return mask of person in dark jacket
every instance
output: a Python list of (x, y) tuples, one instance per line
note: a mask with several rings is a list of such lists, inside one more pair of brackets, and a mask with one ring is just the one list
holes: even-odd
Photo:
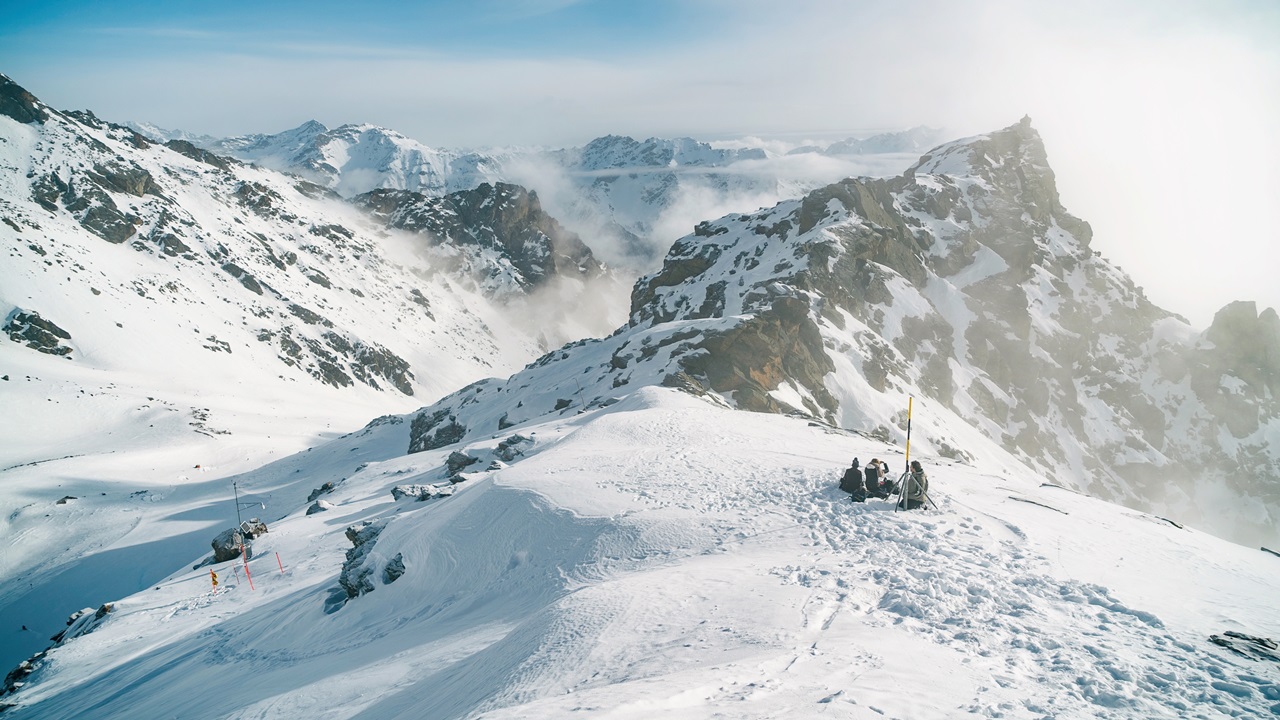
[(851, 467), (846, 470), (840, 482), (840, 489), (852, 494), (852, 500), (856, 502), (861, 502), (865, 500), (865, 493), (862, 487), (862, 475), (859, 464), (859, 459), (855, 457), (852, 462)]
[(928, 479), (919, 461), (911, 461), (909, 474), (906, 480), (906, 486), (903, 498), (898, 507), (909, 510), (923, 507), (927, 499), (928, 487)]
[(877, 459), (873, 459), (866, 467), (864, 472), (865, 478), (865, 491), (868, 496), (883, 498), (889, 497), (882, 487), (882, 478), (885, 472), (885, 468), (884, 463)]

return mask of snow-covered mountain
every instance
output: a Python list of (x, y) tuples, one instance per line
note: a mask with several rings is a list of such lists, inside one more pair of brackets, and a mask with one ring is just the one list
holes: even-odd
[[(626, 136), (603, 136), (581, 147), (556, 150), (529, 148), (458, 150), (433, 148), (391, 130), (371, 125), (345, 125), (331, 130), (314, 120), (278, 134), (260, 134), (192, 142), (214, 153), (297, 175), (349, 198), (379, 189), (405, 190), (432, 197), (469, 189), (483, 183), (512, 182), (537, 191), (548, 211), (576, 233), (593, 238), (593, 249), (613, 266), (642, 273), (656, 268), (670, 243), (699, 221), (728, 212), (750, 212), (850, 175), (901, 171), (939, 131), (923, 127), (861, 139), (849, 138), (826, 147), (801, 147), (783, 157), (774, 157), (761, 148), (720, 148), (689, 138), (637, 140)], [(134, 124), (158, 138), (176, 137), (175, 132)]]
[(377, 189), (399, 189), (431, 195), (439, 195), (470, 189), (481, 183), (503, 179), (500, 166), (501, 157), (471, 152), (434, 149), (389, 129), (367, 124), (341, 126), (331, 130), (313, 119), (296, 128), (275, 135), (251, 135), (206, 142), (201, 146), (211, 151), (265, 167), (294, 174), (331, 189), (347, 198)]
[(718, 395), (737, 408), (771, 412), (799, 412), (835, 426), (860, 430), (887, 440), (901, 435), (907, 396), (928, 399), (925, 449), (958, 460), (970, 459), (979, 435), (1021, 458), (1047, 477), (1096, 496), (1179, 518), (1251, 545), (1280, 539), (1280, 385), (1280, 324), (1273, 309), (1259, 314), (1251, 302), (1229, 305), (1202, 335), (1177, 316), (1153, 306), (1124, 274), (1089, 249), (1090, 227), (1061, 208), (1041, 139), (1026, 119), (1006, 130), (939, 146), (898, 179), (849, 179), (757, 213), (704, 222), (672, 247), (661, 270), (635, 283), (630, 324), (610, 337), (552, 354), (495, 388), (501, 398), (513, 385), (538, 388), (517, 407), (495, 402), (476, 404), (467, 390), (421, 412), (412, 448), (431, 448), (443, 437), (453, 441), (551, 413), (598, 405), (627, 383), (664, 384)]
[[(496, 182), (444, 198), (382, 189), (345, 205), (316, 186), (213, 156), (182, 157), (87, 115), (57, 114), (12, 86), (0, 86), (10, 253), (3, 292), (41, 302), (14, 307), (0, 351), (14, 413), (3, 419), (5, 519), (11, 549), (0, 569), (8, 654), (36, 655), (5, 678), (12, 717), (717, 717), (1259, 717), (1280, 703), (1274, 644), (1248, 637), (1278, 636), (1276, 556), (1189, 529), (1184, 519), (1245, 538), (1275, 538), (1275, 313), (1232, 304), (1203, 336), (1148, 302), (1124, 275), (1089, 250), (1089, 226), (1061, 208), (1043, 146), (1029, 122), (935, 148), (897, 179), (847, 179), (770, 208), (698, 223), (632, 291), (629, 320), (610, 336), (567, 343), (505, 379), (481, 379), (411, 413), (404, 394), (355, 383), (345, 391), (258, 354), (234, 373), (207, 362), (220, 345), (189, 354), (166, 322), (184, 316), (200, 337), (212, 322), (235, 356), (269, 318), (308, 323), (285, 300), (400, 354), (393, 337), (437, 329), (423, 320), (381, 320), (375, 303), (352, 310), (297, 301), (290, 268), (328, 252), (330, 286), (421, 292), (419, 308), (467, 324), (492, 345), (441, 353), (440, 368), (487, 362), (509, 337), (532, 347), (536, 330), (495, 307), (505, 293), (536, 299), (553, 267), (569, 289), (600, 272), (528, 193)], [(927, 465), (934, 508), (902, 514), (882, 500), (854, 506), (835, 486), (851, 457), (883, 457), (900, 471), (909, 420), (912, 456)], [(104, 292), (138, 262), (157, 274), (177, 257), (189, 308)], [(175, 349), (148, 365), (144, 332), (104, 364), (112, 326), (64, 319), (100, 296), (126, 328), (139, 322)], [(207, 549), (242, 508), (267, 520), (248, 557), (219, 561)], [(353, 396), (391, 409), (359, 430), (317, 445), (315, 428), (350, 421)], [(219, 225), (176, 226), (171, 240), (142, 233), (168, 204)], [(341, 209), (344, 230), (276, 248)], [(1217, 481), (1224, 464), (1254, 461), (1253, 482)], [(1162, 517), (1092, 499), (1072, 487), (1160, 511)], [(89, 294), (55, 299), (82, 277), (92, 277)], [(285, 268), (246, 249), (264, 246)]]
[[(0, 364), (0, 496), (7, 511), (0, 523), (5, 538), (27, 538), (0, 562), (0, 619), (34, 627), (65, 615), (63, 604), (85, 602), (79, 592), (126, 594), (169, 572), (173, 552), (184, 558), (208, 541), (153, 501), (204, 486), (307, 445), (335, 429), (357, 427), (376, 415), (409, 410), (479, 378), (510, 372), (565, 340), (609, 332), (625, 315), (602, 289), (614, 281), (577, 237), (559, 230), (524, 189), (508, 186), (473, 189), (440, 202), (493, 208), (457, 217), (432, 233), (400, 230), (310, 182), (221, 157), (179, 139), (162, 146), (85, 112), (58, 112), (0, 75)], [(91, 533), (70, 536), (43, 511), (46, 495), (102, 498), (92, 508), (72, 507), (70, 516), (97, 528)], [(133, 573), (105, 573), (100, 563), (117, 549), (133, 547), (159, 554)], [(43, 646), (45, 637), (19, 633), (0, 645), (7, 664)], [(79, 588), (85, 574), (101, 578), (101, 588)]]

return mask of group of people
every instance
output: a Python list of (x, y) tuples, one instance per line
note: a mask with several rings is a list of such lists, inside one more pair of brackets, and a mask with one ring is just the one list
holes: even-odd
[(928, 499), (928, 479), (919, 461), (911, 461), (910, 470), (905, 476), (906, 488), (901, 488), (890, 478), (888, 464), (874, 457), (864, 468), (860, 469), (859, 459), (855, 457), (850, 468), (846, 470), (840, 484), (841, 489), (850, 493), (853, 501), (864, 502), (869, 496), (887, 500), (891, 495), (901, 492), (902, 497), (897, 507), (908, 510), (923, 507)]

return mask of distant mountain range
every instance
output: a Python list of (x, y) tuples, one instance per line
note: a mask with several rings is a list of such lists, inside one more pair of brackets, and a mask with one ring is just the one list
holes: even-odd
[[(924, 127), (865, 138), (849, 138), (826, 145), (796, 148), (782, 158), (758, 148), (720, 148), (689, 138), (639, 140), (613, 135), (598, 138), (577, 149), (516, 148), (474, 151), (433, 148), (387, 129), (371, 125), (345, 125), (331, 129), (314, 120), (278, 134), (258, 134), (219, 139), (133, 123), (130, 127), (156, 140), (183, 140), (214, 153), (302, 177), (348, 198), (378, 189), (408, 190), (432, 197), (472, 188), (481, 183), (512, 182), (536, 190), (553, 214), (579, 235), (593, 238), (595, 249), (610, 263), (625, 271), (644, 272), (655, 268), (669, 244), (700, 219), (729, 210), (751, 211), (836, 180), (841, 170), (862, 170), (862, 163), (796, 169), (796, 159), (806, 155), (851, 159), (862, 155), (916, 153), (940, 138), (941, 131)], [(901, 170), (900, 161), (890, 163), (895, 173)]]

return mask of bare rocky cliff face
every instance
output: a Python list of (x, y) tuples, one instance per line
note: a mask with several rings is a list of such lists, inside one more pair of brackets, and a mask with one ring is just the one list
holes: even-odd
[(481, 286), (501, 295), (531, 292), (561, 278), (573, 278), (584, 282), (601, 277), (606, 271), (578, 236), (566, 230), (542, 209), (536, 194), (516, 185), (504, 183), (484, 183), (472, 189), (434, 198), (403, 190), (376, 190), (354, 198), (353, 202), (390, 228), (416, 232), (430, 247), (448, 246), (462, 251), (453, 255), (456, 270), (466, 273)]
[(1148, 300), (1129, 278), (1090, 248), (1090, 226), (1063, 209), (1041, 138), (1026, 119), (1004, 130), (939, 146), (896, 179), (848, 179), (769, 209), (703, 223), (671, 247), (662, 268), (634, 285), (630, 321), (608, 339), (575, 344), (549, 354), (504, 383), (482, 383), (455, 394), (416, 416), (417, 450), (500, 430), (541, 414), (573, 412), (603, 406), (613, 396), (646, 383), (674, 386), (754, 411), (803, 413), (826, 423), (900, 441), (906, 413), (885, 411), (914, 396), (934, 418), (955, 417), (967, 430), (940, 421), (916, 436), (922, 450), (963, 461), (973, 455), (974, 431), (1057, 481), (1094, 495), (1175, 517), (1248, 544), (1274, 542), (1280, 531), (1280, 410), (1277, 400), (1280, 324), (1273, 309), (1258, 313), (1252, 302), (1232, 304), (1202, 334)]

